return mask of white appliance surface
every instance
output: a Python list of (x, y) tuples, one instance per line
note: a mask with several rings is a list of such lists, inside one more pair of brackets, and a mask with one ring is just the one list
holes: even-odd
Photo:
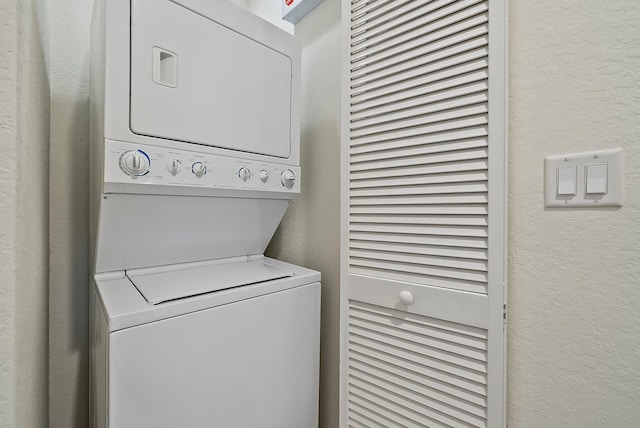
[(164, 267), (156, 268), (146, 268), (128, 271), (126, 275), (149, 303), (154, 305), (169, 301), (247, 285), (259, 283), (294, 276), (293, 272), (281, 269), (266, 263), (262, 260), (244, 260), (233, 262), (225, 262), (217, 261), (202, 263), (198, 266), (189, 265), (175, 268)]
[(320, 273), (262, 256), (290, 202), (300, 192), (299, 127), (301, 52), (293, 37), (226, 0), (95, 0), (92, 30), (91, 107), (92, 149), (91, 247), (93, 252), (91, 402), (93, 428), (317, 428), (318, 418), (318, 383), (320, 331)]
[[(155, 305), (147, 304), (129, 281), (128, 287), (133, 294), (114, 296), (113, 280), (98, 276), (96, 281), (97, 313), (102, 315), (96, 323), (99, 327), (95, 334), (106, 338), (94, 352), (108, 374), (108, 385), (96, 385), (97, 392), (108, 391), (108, 426), (122, 428), (228, 427), (239, 428), (312, 428), (317, 426), (320, 290), (319, 273), (283, 263), (266, 259), (231, 262), (237, 272), (255, 261), (288, 267), (299, 274), (291, 277), (209, 294)], [(115, 329), (112, 322), (120, 311), (140, 305), (142, 300), (150, 313), (161, 314), (157, 319), (128, 323)], [(97, 381), (105, 383), (107, 378), (98, 374)], [(179, 308), (174, 314), (161, 308)], [(201, 302), (199, 308), (192, 304), (197, 301)]]
[(180, 196), (111, 194), (101, 201), (101, 213), (98, 231), (96, 272), (109, 272), (146, 267), (226, 258), (240, 256), (262, 254), (267, 246), (289, 204), (288, 200), (268, 199)]
[[(271, 162), (249, 160), (242, 158), (209, 154), (194, 150), (182, 150), (107, 140), (105, 144), (104, 177), (104, 193), (148, 193), (212, 196), (227, 195), (236, 190), (236, 196), (290, 199), (300, 192), (300, 167)], [(136, 152), (147, 159), (148, 171), (139, 175), (130, 176), (123, 171), (121, 165), (123, 157), (132, 152)], [(295, 177), (295, 181), (291, 187), (286, 187), (283, 183), (283, 174), (288, 172)], [(193, 173), (197, 165), (204, 165), (205, 173), (199, 177)], [(197, 150), (202, 146), (190, 145)]]
[[(293, 276), (152, 305), (146, 301), (123, 272), (95, 275), (93, 328), (94, 342), (93, 390), (96, 397), (105, 397), (94, 404), (96, 426), (124, 428), (190, 428), (213, 427), (246, 428), (317, 428), (320, 313), (320, 276), (318, 272), (266, 258), (254, 257), (243, 260), (235, 258), (226, 262), (228, 276), (243, 276), (248, 266), (268, 266)], [(182, 278), (175, 277), (177, 289), (189, 278), (199, 282), (203, 268), (212, 267), (202, 263), (176, 267), (174, 272), (182, 272)]]
[[(191, 296), (154, 305), (149, 303), (133, 284), (124, 271), (95, 274), (95, 285), (106, 317), (108, 328), (111, 332), (210, 308), (306, 285), (320, 281), (320, 272), (261, 256), (238, 257), (217, 261), (216, 263), (229, 263), (228, 280), (235, 274), (242, 278), (245, 267), (255, 262), (276, 269), (280, 272), (292, 273), (292, 276)], [(193, 273), (185, 273), (190, 270), (198, 272), (202, 267), (211, 266), (211, 262), (197, 262), (174, 266), (167, 266), (150, 271), (176, 271), (176, 289), (192, 287), (178, 277), (194, 277)], [(197, 279), (198, 283), (205, 284), (207, 279)]]
[(132, 0), (131, 17), (131, 130), (137, 134), (283, 158), (288, 158), (291, 153), (291, 133), (292, 59), (287, 55), (235, 31), (218, 22), (215, 15), (205, 16), (169, 0)]

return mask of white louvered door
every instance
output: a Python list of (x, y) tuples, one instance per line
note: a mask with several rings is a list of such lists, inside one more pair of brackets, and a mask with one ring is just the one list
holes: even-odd
[(341, 427), (504, 427), (506, 286), (506, 0), (344, 0), (343, 19), (345, 42), (343, 101), (343, 152), (341, 316)]

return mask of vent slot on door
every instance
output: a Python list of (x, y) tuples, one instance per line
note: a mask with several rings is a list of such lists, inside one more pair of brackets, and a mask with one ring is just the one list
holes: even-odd
[(359, 427), (438, 427), (442, 426), (487, 427), (487, 331), (481, 329), (351, 300), (349, 304), (348, 367), (348, 417), (350, 426)]
[(349, 273), (483, 294), (487, 294), (488, 204), (488, 2), (481, 0), (373, 2), (353, 1), (350, 45), (351, 53), (349, 89), (350, 107), (349, 190)]

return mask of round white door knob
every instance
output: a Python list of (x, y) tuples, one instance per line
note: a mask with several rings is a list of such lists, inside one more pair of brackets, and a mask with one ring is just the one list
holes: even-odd
[(197, 162), (192, 165), (192, 171), (194, 175), (198, 178), (202, 177), (206, 174), (207, 170), (206, 166), (201, 162)]
[(264, 183), (266, 183), (269, 177), (269, 173), (268, 171), (263, 169), (264, 170), (261, 170), (259, 174), (260, 180)]
[(414, 301), (414, 297), (412, 293), (408, 291), (405, 290), (400, 292), (399, 297), (400, 302), (405, 305), (411, 305)]
[(170, 173), (175, 176), (176, 175), (180, 172), (181, 168), (181, 164), (180, 160), (175, 159), (173, 160), (172, 160), (168, 163), (167, 168)]
[(126, 174), (133, 178), (144, 175), (149, 171), (150, 161), (146, 154), (138, 150), (131, 150), (133, 151), (128, 151), (122, 154), (119, 161), (121, 170)]
[(294, 187), (296, 178), (292, 170), (287, 170), (283, 172), (282, 171), (281, 179), (281, 184), (288, 189), (290, 189)]

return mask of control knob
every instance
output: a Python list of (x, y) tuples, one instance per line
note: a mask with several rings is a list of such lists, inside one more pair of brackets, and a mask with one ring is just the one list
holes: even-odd
[(281, 177), (281, 181), (282, 185), (288, 189), (292, 189), (295, 184), (296, 179), (294, 174), (292, 170), (287, 170), (282, 172)]
[(201, 162), (197, 162), (192, 165), (192, 171), (194, 175), (198, 178), (200, 178), (206, 174), (207, 170), (206, 166)]
[(134, 178), (147, 174), (149, 172), (150, 160), (147, 154), (139, 150), (131, 150), (133, 151), (128, 151), (122, 154), (119, 161), (121, 170), (126, 174)]
[(246, 182), (251, 176), (251, 173), (249, 169), (245, 167), (241, 167), (238, 173), (238, 174), (241, 179)]
[(175, 176), (176, 175), (180, 172), (181, 168), (182, 165), (180, 160), (175, 159), (171, 161), (170, 161), (167, 166), (167, 170), (173, 175)]
[(266, 183), (269, 177), (269, 171), (265, 169), (264, 169), (260, 171), (259, 176), (260, 180), (264, 183)]

